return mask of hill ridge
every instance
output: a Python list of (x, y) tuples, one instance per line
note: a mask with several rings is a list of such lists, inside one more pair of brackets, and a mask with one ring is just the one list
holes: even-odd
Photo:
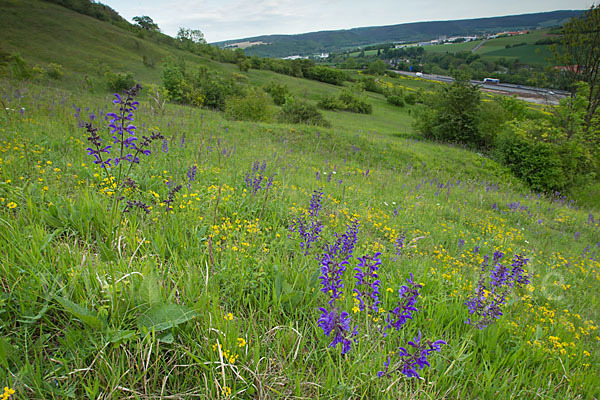
[(519, 29), (555, 26), (570, 18), (582, 14), (584, 10), (558, 10), (543, 12), (468, 19), (412, 22), (392, 25), (372, 26), (335, 30), (327, 30), (287, 35), (283, 34), (263, 35), (210, 43), (222, 47), (241, 42), (261, 42), (270, 43), (245, 48), (246, 55), (257, 55), (263, 57), (282, 57), (294, 54), (307, 55), (330, 51), (337, 51), (346, 48), (385, 42), (392, 42), (403, 41), (408, 42), (429, 39), (442, 35), (448, 35), (473, 34), (498, 30)]

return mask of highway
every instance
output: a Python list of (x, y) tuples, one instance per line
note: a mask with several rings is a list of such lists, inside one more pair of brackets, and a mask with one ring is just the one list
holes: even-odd
[[(539, 104), (543, 104), (558, 105), (560, 99), (566, 97), (571, 96), (569, 92), (551, 89), (539, 88), (513, 84), (503, 83), (493, 84), (475, 80), (471, 80), (471, 84), (479, 85), (484, 90), (495, 93), (506, 95), (514, 95), (523, 100)], [(454, 81), (454, 78), (442, 75), (426, 74), (421, 74), (420, 78), (430, 80), (450, 83)], [(404, 71), (395, 70), (396, 73), (407, 76), (417, 77), (417, 73)]]

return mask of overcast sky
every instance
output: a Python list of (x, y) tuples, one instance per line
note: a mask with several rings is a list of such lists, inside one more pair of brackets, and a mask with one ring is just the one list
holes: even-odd
[(289, 34), (370, 26), (389, 25), (412, 22), (447, 20), (489, 17), (548, 11), (571, 9), (586, 9), (599, 1), (589, 0), (424, 0), (418, 1), (384, 0), (180, 0), (99, 0), (113, 8), (129, 21), (135, 16), (148, 15), (156, 22), (164, 33), (175, 36), (179, 27), (183, 27), (202, 30), (208, 42), (212, 42), (270, 34)]

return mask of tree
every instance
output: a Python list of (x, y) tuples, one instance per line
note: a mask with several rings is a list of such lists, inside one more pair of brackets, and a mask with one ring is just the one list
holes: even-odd
[(436, 92), (426, 100), (427, 107), (420, 110), (415, 121), (415, 127), (427, 137), (437, 140), (462, 143), (475, 147), (483, 147), (487, 145), (489, 140), (482, 133), (480, 129), (481, 119), (481, 93), (478, 86), (471, 84), (468, 76), (463, 72), (458, 72), (455, 77), (455, 81), (450, 85), (440, 86)]
[(588, 131), (597, 117), (600, 101), (600, 5), (595, 5), (588, 10), (580, 17), (576, 17), (563, 25), (560, 46), (553, 45), (554, 57), (558, 64), (562, 66), (570, 84), (570, 90), (575, 94), (578, 80), (587, 83), (589, 90), (584, 129)]
[(160, 30), (157, 24), (148, 16), (136, 16), (132, 18), (136, 23), (138, 26), (145, 30), (152, 31), (160, 31)]
[(383, 61), (379, 59), (369, 64), (367, 71), (367, 73), (375, 75), (383, 75), (385, 72), (387, 67), (384, 61)]
[(195, 44), (202, 44), (206, 43), (204, 38), (204, 34), (200, 30), (196, 30), (187, 28), (180, 27), (177, 34), (176, 38), (181, 42), (190, 41)]

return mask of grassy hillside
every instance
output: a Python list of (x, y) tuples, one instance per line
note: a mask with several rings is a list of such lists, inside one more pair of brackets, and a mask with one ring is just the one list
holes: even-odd
[[(529, 34), (495, 38), (487, 40), (479, 47), (475, 53), (481, 55), (483, 59), (488, 59), (492, 60), (501, 58), (518, 60), (522, 63), (527, 64), (548, 64), (548, 60), (552, 58), (552, 53), (548, 45), (544, 44), (536, 44), (538, 41), (551, 39), (556, 36), (551, 34), (549, 29), (532, 30)], [(424, 46), (425, 52), (446, 53), (454, 53), (473, 50), (482, 41), (474, 41), (452, 44), (447, 44), (428, 46)]]
[(414, 42), (434, 39), (441, 35), (452, 36), (488, 32), (498, 32), (508, 30), (543, 28), (560, 25), (571, 18), (584, 12), (571, 9), (571, 11), (558, 11), (489, 18), (483, 18), (464, 20), (409, 23), (388, 26), (357, 28), (346, 30), (316, 32), (294, 35), (268, 35), (216, 43), (221, 46), (228, 44), (246, 41), (261, 41), (270, 44), (255, 46), (245, 49), (245, 54), (265, 57), (282, 57), (295, 54), (308, 55), (317, 54), (324, 51), (331, 52), (337, 52), (350, 48), (378, 43), (399, 42)]
[[(131, 71), (146, 84), (159, 83), (160, 65), (148, 69), (129, 47), (133, 40), (163, 56), (174, 54), (184, 57), (190, 68), (204, 65), (227, 74), (240, 73), (236, 65), (221, 64), (136, 37), (125, 30), (39, 2), (29, 1), (29, 10), (5, 0), (0, 16), (11, 28), (2, 41), (36, 64), (60, 62), (67, 72), (61, 80), (36, 83), (2, 79), (0, 85), (0, 223), (0, 378), (10, 399), (301, 398), (445, 399), (468, 398), (598, 398), (600, 281), (600, 215), (563, 197), (531, 194), (507, 169), (486, 157), (463, 148), (424, 141), (412, 132), (412, 107), (392, 108), (380, 94), (366, 93), (374, 113), (326, 112), (332, 127), (234, 121), (218, 111), (168, 104), (159, 111), (143, 88), (128, 123), (136, 124), (139, 165), (125, 160), (132, 148), (114, 143), (110, 112), (120, 113), (116, 98), (100, 86), (85, 89), (80, 83), (86, 74), (100, 80), (94, 66), (69, 54), (79, 54), (120, 71)], [(340, 92), (340, 87), (251, 68), (240, 80), (251, 86), (274, 81), (287, 85), (293, 94), (314, 104), (321, 96)], [(490, 312), (490, 299), (498, 294), (489, 281), (493, 278), (507, 283), (496, 287), (505, 297), (499, 314), (483, 330), (464, 322), (478, 321), (464, 303), (476, 299)], [(59, 18), (50, 29), (43, 25), (20, 32), (15, 28), (27, 14)], [(417, 78), (380, 78), (410, 91), (440, 85)], [(94, 141), (101, 148), (110, 144), (111, 165), (94, 164)], [(53, 41), (61, 25), (79, 40)], [(357, 268), (378, 273), (364, 278), (370, 285), (357, 286)], [(41, 36), (50, 42), (39, 55), (34, 42)], [(378, 287), (380, 303), (374, 306), (368, 295)], [(350, 347), (347, 352), (333, 342), (337, 334)], [(516, 255), (526, 257), (523, 280)], [(347, 245), (336, 252), (330, 246), (343, 239)], [(486, 288), (477, 293), (483, 266)], [(371, 308), (361, 307), (356, 290)], [(500, 264), (508, 268), (512, 278), (504, 277)], [(101, 43), (84, 32), (94, 30)], [(324, 323), (322, 306), (332, 319)], [(406, 376), (412, 367), (420, 378)], [(398, 318), (398, 329), (386, 326)], [(427, 341), (445, 341), (426, 348)]]

